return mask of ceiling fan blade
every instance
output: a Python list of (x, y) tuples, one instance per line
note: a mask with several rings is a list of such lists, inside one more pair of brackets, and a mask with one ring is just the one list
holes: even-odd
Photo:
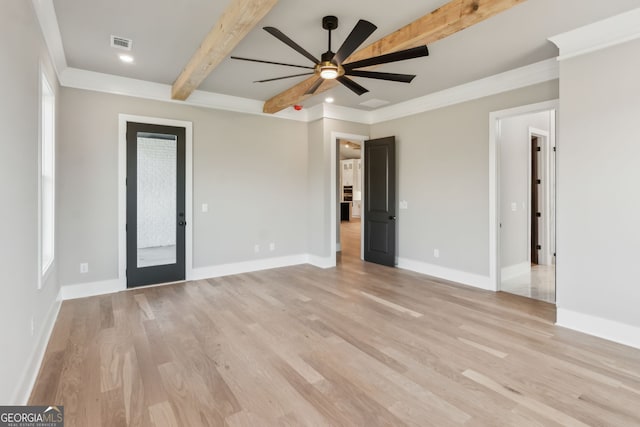
[(310, 75), (315, 74), (312, 72), (310, 73), (304, 73), (286, 76), (274, 78), (266, 79), (262, 80), (254, 81), (254, 83), (258, 83), (267, 82), (285, 79), (302, 76)]
[(340, 64), (354, 52), (377, 28), (374, 24), (365, 20), (359, 20), (358, 22), (336, 53), (333, 58), (333, 62)]
[(263, 29), (304, 56), (310, 60), (315, 64), (319, 64), (319, 60), (317, 59), (311, 54), (279, 30), (274, 27), (264, 27)]
[(398, 82), (409, 83), (417, 76), (415, 75), (402, 74), (392, 73), (380, 72), (360, 70), (347, 70), (345, 75), (375, 79), (393, 81)]
[(428, 56), (429, 52), (426, 45), (378, 56), (346, 64), (342, 64), (346, 71), (348, 70), (382, 64), (400, 61), (421, 57)]
[(305, 95), (310, 95), (314, 93), (319, 87), (323, 82), (325, 80), (321, 78), (318, 78), (314, 83), (305, 93)]
[(370, 91), (360, 85), (354, 81), (348, 78), (343, 75), (339, 77), (335, 80), (337, 80), (342, 84), (351, 90), (359, 96)]
[(308, 69), (314, 70), (314, 67), (297, 65), (293, 64), (283, 63), (270, 61), (255, 59), (241, 57), (231, 56), (231, 59), (247, 61), (254, 62), (270, 64), (286, 66), (293, 67)]

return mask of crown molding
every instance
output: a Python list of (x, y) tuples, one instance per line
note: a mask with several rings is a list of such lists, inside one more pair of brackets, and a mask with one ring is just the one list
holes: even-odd
[(276, 114), (267, 114), (262, 112), (263, 101), (198, 90), (193, 92), (191, 96), (185, 101), (171, 99), (171, 85), (152, 82), (68, 67), (61, 74), (59, 79), (62, 86), (106, 93), (174, 103), (182, 105), (188, 105), (258, 115), (307, 122), (306, 114), (287, 109)]
[(560, 55), (557, 60), (564, 60), (597, 51), (633, 40), (640, 38), (640, 7), (632, 10), (552, 37), (548, 39), (556, 45), (560, 50)]
[(365, 124), (374, 124), (441, 108), (559, 78), (559, 68), (557, 59), (553, 58), (530, 65), (397, 104), (371, 111), (367, 111), (331, 104), (323, 103), (305, 110), (297, 111), (291, 108), (272, 114), (262, 113), (263, 101), (197, 90), (185, 101), (172, 100), (170, 85), (67, 67), (59, 76), (60, 85), (68, 87), (174, 103), (264, 116), (306, 122), (327, 118)]
[(333, 104), (323, 103), (323, 118), (347, 121), (352, 122), (366, 124), (371, 124), (371, 111), (365, 111), (353, 108)]
[(552, 80), (559, 79), (559, 67), (556, 59), (552, 58), (523, 67), (457, 86), (404, 102), (385, 107), (372, 111), (371, 123), (379, 123), (437, 109), (524, 87)]
[(54, 68), (59, 80), (61, 74), (67, 67), (66, 57), (64, 51), (62, 40), (56, 15), (52, 0), (32, 0), (33, 9), (39, 22), (43, 37), (52, 60)]

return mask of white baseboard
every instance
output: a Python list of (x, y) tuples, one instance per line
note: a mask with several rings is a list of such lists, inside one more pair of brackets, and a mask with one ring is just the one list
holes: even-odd
[(421, 261), (412, 260), (404, 258), (398, 258), (398, 262), (397, 267), (434, 277), (486, 290), (496, 291), (495, 287), (492, 285), (489, 277), (461, 271), (426, 263)]
[(630, 325), (565, 309), (557, 307), (557, 318), (556, 325), (581, 332), (625, 345), (640, 349), (640, 327)]
[(63, 286), (61, 288), (61, 294), (62, 300), (66, 300), (75, 299), (98, 295), (113, 293), (126, 290), (126, 282), (123, 280), (117, 279), (108, 280)]
[(194, 268), (186, 280), (200, 280), (210, 278), (251, 272), (256, 271), (265, 270), (308, 263), (308, 254), (299, 254), (287, 256), (253, 260), (198, 268)]
[(336, 262), (335, 257), (324, 257), (308, 254), (308, 263), (314, 266), (325, 269), (328, 268), (332, 268), (336, 266)]
[(44, 320), (43, 326), (34, 349), (22, 379), (14, 394), (13, 402), (18, 405), (26, 405), (30, 396), (42, 363), (49, 340), (54, 327), (62, 303), (61, 296), (61, 291), (58, 296), (50, 308)]
[(501, 271), (501, 280), (504, 281), (508, 280), (527, 274), (531, 273), (531, 263), (528, 261), (522, 263), (516, 264), (502, 268)]
[[(239, 274), (262, 270), (284, 267), (308, 263), (310, 257), (306, 254), (295, 255), (262, 259), (197, 268), (187, 272), (187, 280), (198, 280), (229, 275)], [(62, 300), (67, 300), (112, 293), (127, 290), (126, 281), (119, 279), (109, 280), (62, 286), (61, 291), (61, 296)]]

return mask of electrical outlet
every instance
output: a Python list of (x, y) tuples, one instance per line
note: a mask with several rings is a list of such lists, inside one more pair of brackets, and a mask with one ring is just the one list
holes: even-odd
[(201, 207), (201, 211), (204, 213), (208, 212), (208, 205), (207, 203), (203, 203)]
[(270, 251), (274, 251), (275, 249), (275, 243), (273, 242), (272, 241), (269, 245), (269, 249)]
[(87, 273), (88, 273), (89, 268), (88, 263), (81, 263), (80, 266), (80, 273), (84, 274)]
[(259, 253), (260, 251), (260, 246), (259, 244), (255, 244), (254, 247), (254, 251), (255, 253)]
[(434, 249), (433, 253), (435, 258), (439, 258), (440, 254), (439, 249)]

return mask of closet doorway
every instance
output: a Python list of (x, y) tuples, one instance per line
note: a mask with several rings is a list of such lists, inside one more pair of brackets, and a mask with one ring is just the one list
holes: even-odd
[(498, 180), (499, 244), (499, 290), (555, 304), (556, 285), (555, 281), (556, 251), (555, 245), (556, 141), (555, 135), (556, 121), (556, 109), (519, 114), (499, 119), (497, 128)]

